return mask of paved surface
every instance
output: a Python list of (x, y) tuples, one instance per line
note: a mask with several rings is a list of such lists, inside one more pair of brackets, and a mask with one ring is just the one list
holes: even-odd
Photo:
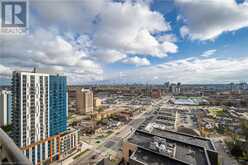
[(60, 164), (61, 165), (66, 165), (70, 164), (71, 165), (76, 165), (80, 164), (81, 165), (92, 165), (99, 161), (101, 158), (105, 158), (111, 156), (118, 157), (122, 158), (122, 146), (123, 140), (131, 136), (141, 123), (145, 120), (146, 116), (149, 116), (149, 114), (156, 106), (167, 105), (166, 103), (167, 103), (170, 98), (171, 97), (167, 97), (163, 99), (161, 99), (154, 104), (146, 107), (146, 111), (145, 111), (138, 115), (134, 117), (132, 121), (118, 129), (113, 132), (115, 133), (112, 134), (100, 143), (95, 145), (96, 146), (91, 146), (90, 151), (87, 152), (77, 159), (73, 161), (73, 156), (78, 155), (76, 154), (74, 155), (69, 158), (62, 161), (56, 162), (54, 162), (54, 165)]
[(239, 165), (239, 164), (231, 155), (226, 152), (227, 150), (227, 148), (225, 144), (219, 140), (222, 138), (218, 137), (220, 138), (212, 138), (213, 141), (215, 145), (217, 152), (218, 150), (219, 155), (219, 159), (221, 163), (221, 165)]
[(141, 113), (141, 114), (137, 116), (130, 122), (126, 125), (117, 130), (111, 135), (103, 142), (97, 146), (92, 148), (93, 149), (89, 152), (83, 155), (79, 158), (75, 160), (70, 164), (73, 165), (78, 165), (76, 164), (85, 165), (89, 165), (93, 164), (98, 161), (101, 157), (107, 157), (111, 155), (111, 156), (122, 157), (122, 153), (121, 149), (123, 140), (124, 139), (130, 136), (135, 130), (144, 120), (146, 115), (145, 112), (153, 110), (152, 109), (152, 107), (150, 106), (146, 109), (148, 110)]

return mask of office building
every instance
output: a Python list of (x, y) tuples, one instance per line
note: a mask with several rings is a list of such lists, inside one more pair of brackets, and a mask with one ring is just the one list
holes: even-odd
[(78, 89), (77, 92), (77, 109), (79, 113), (84, 114), (92, 113), (93, 111), (93, 92), (91, 90), (87, 89)]
[(0, 127), (4, 126), (9, 125), (11, 124), (12, 110), (12, 99), (11, 92), (6, 90), (1, 90), (0, 93)]

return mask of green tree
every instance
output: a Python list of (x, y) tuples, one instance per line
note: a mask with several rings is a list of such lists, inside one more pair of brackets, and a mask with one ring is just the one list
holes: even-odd
[(242, 120), (240, 125), (242, 132), (242, 134), (245, 138), (247, 144), (248, 141), (248, 120)]

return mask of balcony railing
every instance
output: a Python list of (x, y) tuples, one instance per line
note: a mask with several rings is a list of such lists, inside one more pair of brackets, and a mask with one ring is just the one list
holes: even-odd
[(32, 165), (32, 163), (24, 156), (22, 152), (3, 130), (0, 127), (0, 164), (9, 164)]

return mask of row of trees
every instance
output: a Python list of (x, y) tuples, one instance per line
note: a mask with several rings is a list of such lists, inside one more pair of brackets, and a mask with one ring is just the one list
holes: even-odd
[(236, 157), (237, 159), (241, 160), (248, 161), (248, 121), (246, 120), (242, 120), (244, 121), (241, 121), (240, 127), (242, 131), (241, 130), (241, 135), (238, 135), (234, 134), (233, 136), (233, 140), (227, 143), (228, 146), (232, 155)]

